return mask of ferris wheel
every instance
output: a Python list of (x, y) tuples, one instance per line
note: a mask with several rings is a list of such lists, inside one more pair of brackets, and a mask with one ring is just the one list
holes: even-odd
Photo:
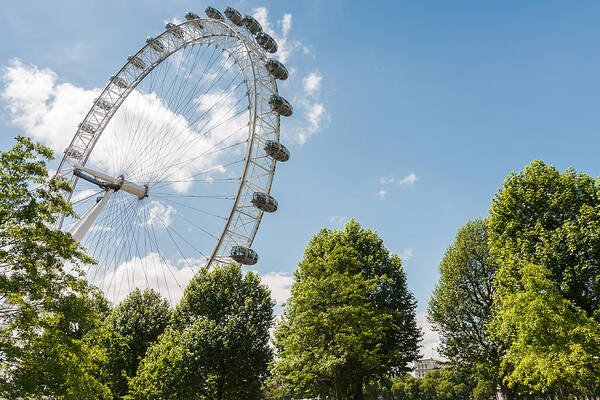
[(262, 29), (258, 20), (229, 7), (225, 11), (226, 20), (218, 10), (208, 6), (205, 19), (189, 12), (182, 23), (167, 23), (165, 32), (146, 40), (146, 44), (110, 79), (79, 126), (58, 168), (57, 177), (70, 181), (74, 191), (64, 194), (80, 218), (60, 217), (59, 225), (87, 248), (88, 254), (98, 262), (87, 270), (87, 279), (103, 290), (109, 299), (116, 302), (136, 288), (153, 288), (160, 291), (173, 302), (180, 298), (187, 282), (198, 269), (233, 261), (247, 265), (257, 264), (258, 256), (252, 245), (264, 213), (274, 213), (279, 205), (270, 193), (277, 161), (287, 161), (290, 153), (280, 141), (280, 116), (291, 116), (293, 106), (279, 95), (276, 80), (285, 80), (289, 76), (285, 66), (267, 55), (277, 52), (277, 42)]

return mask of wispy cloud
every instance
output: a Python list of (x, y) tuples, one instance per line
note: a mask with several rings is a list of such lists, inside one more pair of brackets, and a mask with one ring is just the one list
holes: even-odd
[(394, 182), (395, 180), (396, 179), (392, 176), (388, 177), (379, 177), (379, 183), (382, 184), (389, 184)]
[(399, 184), (403, 186), (410, 185), (414, 184), (417, 180), (418, 179), (416, 175), (414, 173), (410, 173), (410, 174), (406, 176), (399, 181)]
[(291, 286), (294, 280), (292, 275), (288, 273), (276, 272), (270, 272), (262, 276), (261, 281), (269, 287), (271, 291), (271, 297), (276, 301), (278, 305), (285, 303), (290, 296), (290, 292)]
[(405, 248), (399, 255), (402, 260), (402, 261), (406, 261), (410, 259), (414, 256), (414, 250), (411, 248)]
[[(289, 140), (301, 145), (305, 144), (311, 136), (319, 132), (325, 123), (329, 122), (330, 116), (324, 103), (319, 97), (324, 77), (319, 71), (312, 71), (302, 78), (302, 90), (290, 99), (295, 111), (294, 116), (285, 122), (287, 128), (281, 132), (285, 140)], [(276, 56), (282, 63), (288, 63), (297, 56), (305, 59), (310, 53), (310, 47), (296, 40), (289, 39), (293, 24), (293, 15), (286, 12), (281, 19), (272, 22), (269, 18), (269, 10), (265, 7), (258, 7), (253, 10), (253, 15), (262, 26), (264, 31), (273, 37), (278, 44), (278, 50)], [(290, 75), (287, 81), (282, 83), (282, 87), (294, 84), (297, 69), (292, 65), (287, 65)], [(282, 92), (283, 97), (287, 95)]]
[(418, 313), (417, 316), (417, 325), (421, 328), (423, 333), (423, 337), (421, 343), (420, 342), (422, 356), (426, 358), (430, 357), (438, 359), (440, 358), (438, 351), (438, 348), (440, 344), (440, 338), (438, 333), (434, 331), (431, 325), (427, 320), (425, 313)]
[(307, 76), (303, 80), (303, 87), (307, 94), (311, 95), (319, 90), (320, 88), (323, 77), (321, 73), (317, 71), (318, 72), (312, 72)]
[(344, 216), (329, 216), (328, 218), (328, 222), (332, 224), (341, 225), (348, 221), (348, 218)]
[(382, 190), (379, 190), (377, 194), (378, 194), (379, 198), (382, 200), (384, 199), (388, 192), (386, 190), (380, 189)]
[(269, 10), (265, 7), (258, 7), (253, 10), (253, 16), (261, 25), (264, 31), (275, 39), (278, 45), (277, 58), (283, 63), (287, 62), (289, 58), (295, 51), (303, 48), (303, 45), (298, 41), (289, 40), (288, 35), (292, 27), (292, 14), (287, 13), (279, 20), (274, 24), (281, 29), (278, 31), (275, 30), (274, 25), (269, 19)]

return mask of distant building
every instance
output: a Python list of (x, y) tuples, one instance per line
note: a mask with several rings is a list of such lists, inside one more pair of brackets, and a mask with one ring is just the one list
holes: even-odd
[(424, 378), (426, 373), (426, 372), (442, 368), (444, 366), (444, 362), (430, 358), (425, 358), (415, 362), (415, 367), (413, 372), (413, 376), (420, 378)]

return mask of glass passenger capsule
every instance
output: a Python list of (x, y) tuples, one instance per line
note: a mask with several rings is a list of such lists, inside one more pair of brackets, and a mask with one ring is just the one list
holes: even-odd
[(98, 98), (94, 100), (94, 104), (100, 108), (106, 111), (110, 110), (112, 108), (112, 104), (108, 101), (104, 99)]
[(184, 33), (181, 27), (174, 24), (174, 23), (168, 22), (165, 27), (171, 34), (179, 39), (183, 40), (184, 38)]
[(196, 14), (191, 12), (187, 12), (185, 16), (186, 20), (189, 21), (193, 21), (194, 25), (195, 25), (200, 29), (204, 28), (203, 27), (201, 20), (200, 22), (200, 17)]
[(254, 192), (252, 198), (251, 202), (254, 206), (260, 210), (270, 213), (277, 211), (278, 207), (278, 203), (275, 198), (266, 193), (262, 192)]
[(146, 68), (145, 64), (139, 57), (135, 56), (129, 56), (128, 59), (129, 62), (134, 66), (139, 69), (144, 69)]
[(231, 7), (227, 7), (224, 12), (227, 18), (234, 24), (241, 27), (243, 19), (240, 13), (235, 9)]
[(256, 40), (259, 45), (268, 52), (271, 53), (275, 53), (277, 50), (277, 44), (273, 38), (271, 36), (264, 32), (259, 32), (256, 36)]
[(146, 39), (146, 43), (153, 49), (158, 52), (162, 52), (161, 53), (165, 51), (165, 47), (162, 42), (158, 39), (154, 39), (154, 38), (149, 37)]
[(235, 261), (241, 264), (248, 265), (252, 265), (256, 264), (258, 260), (258, 256), (257, 252), (249, 248), (242, 246), (233, 246), (231, 250), (230, 257)]
[(244, 15), (243, 20), (242, 18), (242, 23), (252, 34), (256, 35), (257, 33), (262, 31), (262, 27), (258, 21), (253, 17), (249, 15)]
[(220, 20), (224, 20), (224, 18), (222, 14), (216, 9), (212, 7), (208, 6), (205, 10), (206, 15), (210, 18)]
[(111, 76), (110, 81), (117, 86), (123, 89), (127, 89), (129, 86), (129, 84), (123, 78), (116, 76)]
[(289, 102), (284, 98), (280, 96), (276, 95), (272, 95), (269, 99), (269, 104), (272, 110), (281, 115), (287, 117), (291, 116), (293, 112), (293, 108)]
[(282, 63), (274, 59), (267, 59), (265, 65), (270, 74), (274, 76), (277, 79), (282, 80), (286, 80), (289, 75), (288, 71)]
[(68, 148), (70, 149), (65, 150), (65, 155), (72, 158), (77, 159), (81, 159), (82, 155), (78, 150), (72, 148)]
[(88, 122), (83, 122), (78, 125), (79, 129), (87, 133), (93, 134), (96, 132), (96, 128), (91, 124)]
[(272, 140), (266, 140), (264, 149), (268, 156), (269, 156), (277, 161), (283, 162), (288, 161), (290, 157), (290, 153), (288, 149), (284, 145), (279, 142)]

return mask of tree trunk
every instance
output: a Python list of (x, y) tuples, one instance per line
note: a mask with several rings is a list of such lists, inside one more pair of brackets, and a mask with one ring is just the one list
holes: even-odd
[(363, 378), (361, 377), (356, 377), (352, 383), (353, 400), (364, 400), (363, 395)]
[(500, 384), (501, 391), (503, 399), (504, 400), (513, 400), (513, 392), (505, 383), (501, 381)]

